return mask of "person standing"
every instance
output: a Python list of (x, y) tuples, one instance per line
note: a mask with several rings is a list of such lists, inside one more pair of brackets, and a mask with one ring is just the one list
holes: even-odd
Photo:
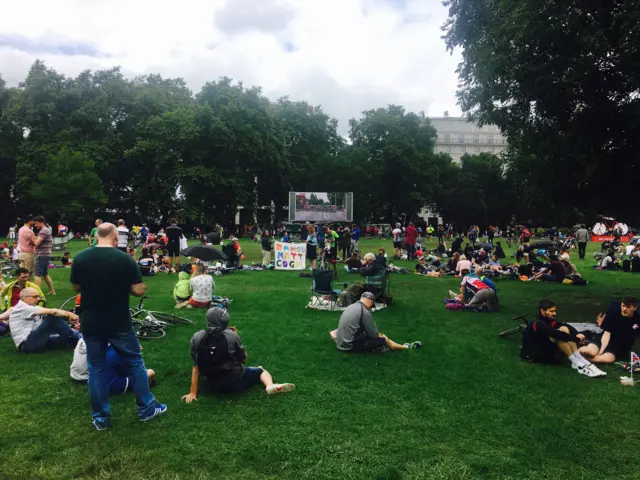
[(82, 295), (79, 311), (81, 332), (86, 345), (89, 376), (88, 385), (92, 409), (92, 425), (98, 430), (104, 430), (110, 427), (110, 412), (109, 397), (106, 373), (106, 359), (108, 345), (112, 346), (122, 361), (126, 376), (130, 377), (136, 397), (139, 419), (143, 421), (148, 421), (168, 411), (166, 405), (157, 403), (149, 388), (148, 373), (143, 360), (138, 339), (133, 328), (129, 308), (129, 294), (139, 297), (144, 295), (145, 287), (139, 270), (134, 260), (130, 256), (116, 248), (119, 241), (119, 233), (114, 224), (102, 223), (97, 230), (98, 243), (95, 248), (87, 249), (79, 253), (72, 264), (71, 281), (74, 290)]
[(415, 247), (418, 233), (413, 223), (409, 223), (409, 225), (406, 229), (405, 244), (407, 248), (407, 252), (408, 260), (411, 260), (415, 258)]
[(578, 245), (579, 257), (581, 260), (585, 260), (587, 242), (589, 241), (589, 233), (583, 224), (575, 233), (575, 238)]
[(117, 235), (118, 235), (117, 242), (117, 249), (125, 253), (128, 253), (128, 249), (129, 229), (127, 228), (123, 219), (118, 220)]
[(18, 247), (20, 251), (20, 266), (27, 269), (31, 275), (33, 274), (35, 269), (35, 241), (36, 237), (32, 229), (32, 219), (30, 215), (25, 217), (23, 226), (18, 230)]
[(11, 225), (8, 232), (8, 240), (11, 241), (15, 241), (16, 239), (16, 227), (15, 225)]
[(50, 227), (46, 225), (44, 217), (38, 216), (33, 219), (34, 224), (39, 231), (34, 243), (36, 250), (36, 255), (34, 272), (35, 278), (35, 284), (40, 288), (43, 278), (49, 289), (49, 294), (55, 296), (56, 294), (48, 269), (53, 246), (53, 239)]
[(359, 241), (361, 236), (361, 231), (357, 225), (353, 223), (351, 236), (352, 246), (352, 251), (360, 251), (359, 245)]
[(89, 235), (88, 244), (89, 247), (98, 245), (97, 244), (97, 228), (102, 224), (102, 220), (100, 219), (96, 219), (94, 228), (91, 231)]
[(262, 253), (263, 258), (262, 261), (262, 265), (265, 266), (269, 265), (271, 261), (271, 254), (273, 246), (271, 239), (269, 237), (269, 232), (265, 230), (262, 235), (261, 241)]
[(307, 238), (306, 259), (310, 261), (310, 269), (316, 268), (317, 259), (318, 239), (314, 225), (310, 225), (306, 228), (308, 233)]
[(177, 220), (174, 218), (170, 220), (170, 226), (166, 228), (165, 234), (167, 238), (167, 252), (169, 260), (169, 267), (168, 274), (172, 273), (174, 259), (175, 257), (175, 270), (177, 273), (180, 269), (180, 240), (183, 235), (182, 229), (177, 226)]

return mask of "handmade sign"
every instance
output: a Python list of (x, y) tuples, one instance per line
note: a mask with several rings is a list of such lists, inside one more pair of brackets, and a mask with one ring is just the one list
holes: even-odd
[(289, 243), (284, 243), (276, 241), (275, 244), (275, 270), (304, 270), (306, 267), (306, 243), (297, 244)]

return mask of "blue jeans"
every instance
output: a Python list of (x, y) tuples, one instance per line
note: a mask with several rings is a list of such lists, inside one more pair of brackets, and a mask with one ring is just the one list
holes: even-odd
[(132, 388), (136, 395), (136, 400), (139, 418), (150, 416), (154, 411), (156, 403), (155, 398), (151, 393), (146, 368), (142, 357), (138, 339), (134, 331), (128, 331), (105, 336), (89, 335), (83, 335), (86, 345), (88, 370), (89, 374), (88, 385), (92, 409), (92, 418), (103, 425), (109, 426), (110, 420), (109, 390), (107, 380), (106, 358), (108, 345), (111, 344), (118, 355), (123, 365), (123, 369), (127, 371), (132, 383)]
[(79, 333), (75, 331), (61, 318), (49, 315), (45, 317), (42, 323), (35, 329), (30, 334), (19, 346), (19, 350), (24, 353), (34, 353), (43, 351), (49, 349), (64, 347), (69, 347), (73, 348), (77, 343), (79, 338)]

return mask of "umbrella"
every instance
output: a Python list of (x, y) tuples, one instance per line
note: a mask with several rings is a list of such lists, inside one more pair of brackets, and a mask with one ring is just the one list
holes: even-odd
[(474, 248), (477, 250), (480, 249), (491, 250), (495, 247), (492, 244), (488, 243), (477, 243)]
[(227, 255), (220, 251), (212, 247), (203, 245), (195, 245), (185, 249), (181, 251), (181, 254), (188, 257), (194, 257), (203, 261), (224, 260), (228, 259)]
[(535, 242), (534, 242), (530, 244), (530, 248), (535, 249), (552, 249), (557, 248), (557, 244), (554, 242), (550, 240), (543, 240)]

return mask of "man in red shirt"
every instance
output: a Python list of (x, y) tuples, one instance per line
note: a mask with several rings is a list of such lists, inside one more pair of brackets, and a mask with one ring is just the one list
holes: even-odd
[(415, 247), (418, 234), (417, 230), (413, 223), (409, 223), (409, 225), (406, 229), (405, 244), (407, 248), (408, 258), (410, 260), (415, 259)]
[(32, 229), (32, 219), (30, 215), (24, 217), (24, 225), (19, 229), (18, 236), (18, 246), (20, 253), (20, 266), (26, 268), (32, 275), (34, 271), (35, 257), (35, 241), (36, 237)]

